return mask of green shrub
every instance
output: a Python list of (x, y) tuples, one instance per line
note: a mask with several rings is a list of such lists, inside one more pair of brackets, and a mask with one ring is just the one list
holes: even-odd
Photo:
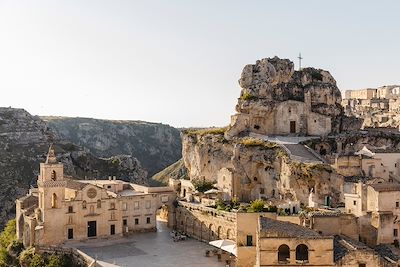
[(4, 267), (9, 266), (11, 265), (13, 260), (11, 256), (9, 254), (5, 248), (0, 248), (0, 267)]
[(255, 199), (257, 200), (252, 201), (248, 210), (250, 212), (263, 212), (264, 210), (265, 203), (264, 201), (260, 199)]
[(1, 247), (6, 248), (16, 239), (16, 220), (14, 219), (9, 221), (8, 222), (6, 226), (0, 235), (0, 243)]
[(64, 265), (60, 256), (55, 255), (51, 255), (48, 259), (48, 264), (47, 262), (46, 267), (60, 267), (64, 266)]
[(24, 250), (24, 246), (23, 246), (22, 242), (21, 242), (17, 240), (13, 240), (9, 245), (7, 248), (7, 252), (12, 256), (14, 257), (18, 257), (23, 250)]
[(213, 188), (213, 182), (211, 181), (205, 180), (204, 178), (202, 179), (197, 178), (192, 180), (192, 183), (194, 187), (198, 192), (202, 192), (203, 193)]
[(277, 210), (278, 210), (276, 206), (268, 206), (267, 209), (268, 212), (277, 212)]
[(35, 254), (32, 258), (31, 262), (30, 263), (29, 267), (44, 267), (45, 265), (45, 261), (43, 257), (39, 254)]
[(252, 95), (248, 92), (244, 92), (241, 96), (240, 99), (243, 100), (251, 100), (256, 99), (256, 97)]
[(19, 259), (20, 266), (25, 267), (29, 267), (33, 258), (35, 254), (35, 251), (33, 247), (31, 247), (25, 250), (20, 254)]

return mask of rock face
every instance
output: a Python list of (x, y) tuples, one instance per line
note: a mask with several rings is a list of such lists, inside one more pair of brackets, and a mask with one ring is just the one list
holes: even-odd
[(201, 135), (183, 134), (183, 161), (191, 179), (199, 178), (214, 181), (218, 179), (218, 174), (221, 169), (230, 169), (236, 177), (240, 177), (240, 184), (242, 195), (238, 196), (241, 200), (247, 201), (259, 198), (299, 201), (304, 204), (308, 205), (311, 191), (315, 192), (313, 201), (323, 205), (326, 197), (330, 197), (331, 204), (335, 205), (343, 201), (341, 190), (343, 186), (343, 177), (335, 173), (328, 165), (318, 164), (305, 164), (291, 161), (286, 154), (279, 146), (246, 137), (226, 140), (223, 135), (209, 134)]
[[(243, 131), (248, 130), (262, 134), (282, 134), (323, 135), (349, 130), (361, 126), (362, 121), (355, 125), (351, 125), (342, 122), (345, 118), (341, 102), (341, 93), (337, 86), (335, 80), (328, 71), (312, 68), (305, 68), (300, 71), (294, 71), (294, 64), (289, 60), (275, 57), (258, 60), (255, 64), (245, 65), (239, 83), (242, 88), (240, 97), (236, 106), (237, 114), (232, 117), (231, 127), (226, 135), (227, 139)], [(287, 117), (289, 121), (281, 121), (276, 118), (284, 119)]]
[(96, 157), (83, 149), (84, 148), (72, 144), (65, 141), (52, 131), (48, 127), (46, 123), (38, 117), (31, 115), (23, 109), (0, 108), (0, 226), (4, 225), (5, 221), (13, 217), (15, 210), (15, 199), (22, 196), (26, 193), (30, 186), (35, 184), (39, 170), (39, 163), (44, 161), (50, 144), (54, 143), (58, 158), (64, 165), (66, 174), (83, 179), (86, 177), (91, 178), (102, 178), (106, 179), (109, 176), (117, 176), (125, 180), (143, 184), (147, 183), (147, 173), (136, 159), (129, 156), (118, 156), (105, 159)]
[(151, 175), (155, 174), (178, 160), (181, 156), (181, 148), (180, 131), (167, 125), (137, 121), (117, 121), (82, 118), (46, 117), (44, 119), (48, 124), (59, 136), (68, 141), (84, 147), (96, 156), (103, 157), (110, 157), (114, 155), (124, 154), (138, 159), (144, 168)]

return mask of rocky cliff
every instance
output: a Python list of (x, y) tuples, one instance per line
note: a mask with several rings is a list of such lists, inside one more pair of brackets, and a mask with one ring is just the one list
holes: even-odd
[(181, 147), (180, 132), (176, 129), (167, 125), (138, 121), (124, 121), (104, 120), (84, 118), (44, 117), (50, 128), (62, 138), (78, 145), (82, 146), (95, 155), (101, 157), (109, 157), (114, 155), (125, 154), (138, 159), (141, 163), (144, 169), (151, 175), (155, 174), (176, 161), (181, 158)]
[[(250, 129), (256, 132), (270, 134), (272, 131), (274, 116), (280, 103), (291, 100), (304, 103), (306, 109), (311, 109), (308, 111), (304, 111), (304, 116), (308, 116), (310, 112), (330, 117), (330, 133), (338, 133), (342, 131), (349, 131), (360, 128), (362, 124), (362, 120), (358, 120), (353, 118), (351, 123), (348, 123), (349, 118), (344, 115), (343, 107), (341, 105), (341, 93), (336, 84), (335, 80), (329, 72), (324, 70), (312, 68), (304, 68), (299, 71), (295, 71), (293, 62), (287, 59), (282, 59), (275, 57), (258, 60), (255, 64), (249, 64), (244, 67), (239, 82), (242, 89), (236, 108), (237, 113), (234, 117), (226, 136), (228, 138), (236, 135), (242, 131)], [(253, 130), (249, 122), (255, 122)], [(307, 129), (299, 134), (308, 134)], [(303, 127), (307, 128), (307, 124)]]
[(147, 183), (147, 172), (141, 167), (139, 162), (135, 158), (128, 156), (118, 156), (107, 158), (99, 158), (86, 151), (81, 147), (77, 146), (66, 141), (61, 138), (54, 132), (50, 130), (45, 122), (38, 117), (31, 115), (23, 109), (0, 108), (0, 227), (4, 225), (4, 222), (14, 216), (15, 208), (15, 199), (25, 194), (31, 185), (35, 185), (39, 169), (39, 163), (44, 161), (50, 144), (54, 143), (58, 158), (64, 165), (66, 174), (79, 178), (106, 178), (110, 175), (115, 175), (125, 180), (143, 184)]
[(309, 195), (313, 190), (316, 203), (324, 204), (325, 196), (331, 196), (333, 206), (343, 201), (341, 190), (343, 186), (343, 177), (334, 172), (329, 165), (319, 164), (306, 164), (291, 160), (283, 149), (276, 144), (249, 137), (240, 137), (230, 140), (225, 139), (223, 133), (219, 134), (203, 132), (194, 132), (186, 131), (183, 136), (183, 162), (191, 179), (200, 178), (216, 182), (219, 170), (225, 168), (230, 169), (240, 180), (241, 190), (253, 200), (262, 196), (268, 199), (299, 201), (305, 205), (309, 204)]

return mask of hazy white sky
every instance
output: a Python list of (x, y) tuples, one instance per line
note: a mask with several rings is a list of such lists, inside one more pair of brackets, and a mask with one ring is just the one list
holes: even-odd
[(241, 89), (237, 82), (244, 64), (254, 63), (256, 59), (275, 56), (292, 59), (297, 64), (296, 56), (301, 51), (304, 58), (303, 65), (326, 69), (335, 77), (341, 90), (400, 83), (400, 36), (399, 1), (332, 1), (202, 0), (84, 1), (42, 1), (0, 0), (0, 106), (21, 107), (36, 115), (56, 115), (119, 119), (142, 120), (167, 123), (176, 126), (199, 126), (228, 125)]

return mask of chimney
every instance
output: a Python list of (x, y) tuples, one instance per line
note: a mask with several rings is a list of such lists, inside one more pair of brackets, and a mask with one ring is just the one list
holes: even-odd
[(113, 176), (113, 180), (115, 181), (116, 180), (116, 176)]
[(111, 176), (110, 177), (109, 175), (108, 180), (111, 181)]

